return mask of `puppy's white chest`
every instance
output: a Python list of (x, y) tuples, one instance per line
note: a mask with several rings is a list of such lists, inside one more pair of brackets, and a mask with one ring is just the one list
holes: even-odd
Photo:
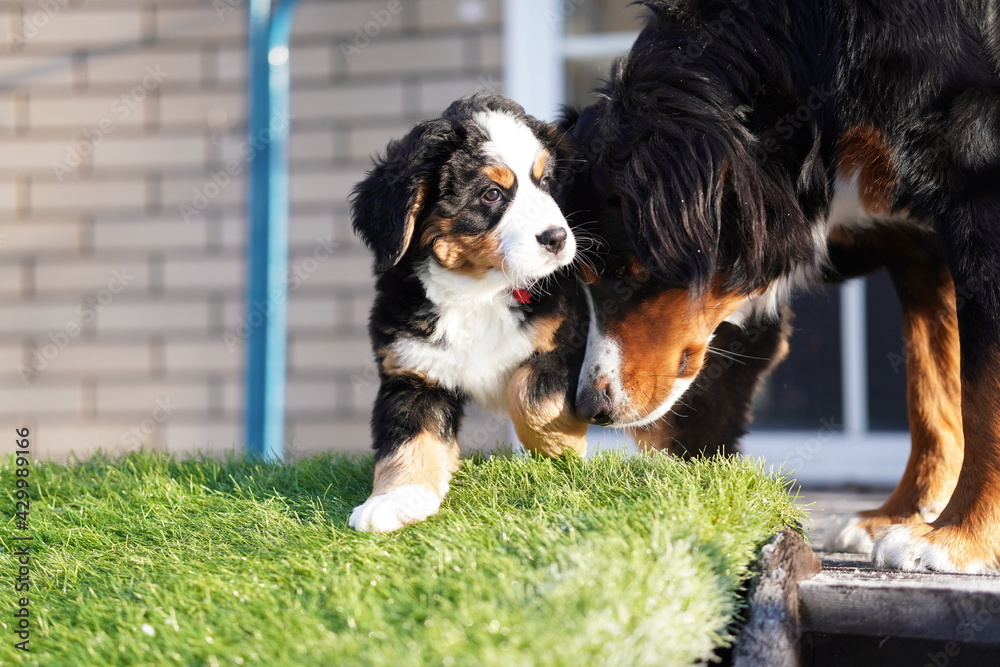
[(427, 290), (433, 296), (438, 317), (433, 335), (425, 339), (404, 339), (394, 345), (398, 361), (404, 366), (418, 371), (447, 388), (464, 391), (474, 400), (487, 409), (504, 412), (507, 408), (506, 388), (513, 371), (534, 353), (534, 341), (529, 327), (524, 326), (524, 314), (509, 307), (509, 295), (503, 292), (487, 295), (473, 291), (465, 294), (435, 294), (433, 288)]

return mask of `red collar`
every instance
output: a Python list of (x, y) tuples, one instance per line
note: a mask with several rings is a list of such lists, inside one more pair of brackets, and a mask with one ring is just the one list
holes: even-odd
[(526, 290), (522, 289), (515, 289), (512, 294), (514, 298), (518, 303), (522, 305), (526, 305), (531, 303), (531, 297), (530, 293)]

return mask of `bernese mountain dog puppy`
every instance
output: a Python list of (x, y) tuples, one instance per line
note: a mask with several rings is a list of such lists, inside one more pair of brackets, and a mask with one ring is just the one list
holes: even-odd
[[(616, 210), (623, 233), (609, 236), (605, 270), (590, 278), (591, 299), (611, 305), (594, 311), (576, 403), (581, 419), (633, 427), (654, 422), (668, 412), (700, 374), (713, 334), (721, 324), (758, 321), (786, 301), (791, 290), (828, 277), (830, 259), (855, 261), (858, 269), (887, 266), (903, 308), (912, 453), (901, 483), (883, 507), (856, 516), (830, 539), (831, 548), (871, 549), (878, 566), (966, 572), (1000, 572), (1000, 163), (1000, 1), (987, 0), (645, 0), (651, 17), (628, 55), (618, 62), (597, 103), (566, 122), (590, 166), (575, 194), (599, 199), (585, 218)], [(625, 300), (614, 289), (626, 280), (643, 286)]]
[(440, 118), (419, 123), (404, 139), (389, 143), (385, 154), (352, 193), (352, 227), (374, 254), (377, 283), (369, 330), (381, 379), (371, 422), (375, 457), (374, 487), (370, 498), (350, 515), (349, 525), (361, 531), (387, 532), (426, 518), (438, 510), (458, 463), (458, 432), (464, 406), (469, 399), (488, 409), (511, 414), (519, 438), (528, 450), (552, 457), (569, 450), (583, 454), (587, 424), (575, 419), (573, 400), (587, 325), (581, 285), (571, 267), (578, 242), (550, 192), (569, 155), (555, 126), (532, 118), (517, 104), (502, 96), (482, 93), (453, 103)]

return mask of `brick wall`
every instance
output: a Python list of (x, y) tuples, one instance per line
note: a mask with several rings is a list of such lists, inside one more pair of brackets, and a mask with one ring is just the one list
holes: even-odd
[[(0, 301), (0, 417), (8, 430), (24, 424), (34, 428), (37, 454), (53, 456), (146, 445), (178, 451), (230, 448), (242, 442), (245, 186), (242, 174), (225, 183), (226, 162), (242, 155), (245, 126), (245, 8), (243, 0), (38, 0), (0, 1)], [(352, 450), (368, 448), (367, 422), (375, 387), (365, 325), (372, 294), (369, 257), (351, 235), (345, 196), (369, 164), (369, 156), (421, 118), (436, 115), (453, 99), (501, 80), (500, 0), (302, 1), (295, 20), (292, 44), (291, 229), (293, 284), (289, 308), (288, 448), (294, 454), (327, 449)], [(492, 446), (504, 431), (476, 416), (463, 438), (469, 444)]]

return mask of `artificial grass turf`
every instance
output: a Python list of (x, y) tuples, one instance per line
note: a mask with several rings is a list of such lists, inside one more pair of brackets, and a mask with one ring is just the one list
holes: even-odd
[[(33, 588), (30, 593), (34, 628), (28, 655), (14, 649), (11, 612), (1, 615), (0, 663), (54, 665), (213, 664), (310, 665), (688, 665), (731, 642), (740, 593), (760, 544), (800, 519), (782, 480), (766, 475), (759, 464), (730, 458), (683, 463), (667, 456), (637, 457), (608, 453), (586, 461), (573, 457), (554, 461), (510, 456), (465, 460), (439, 515), (389, 536), (358, 534), (345, 525), (350, 511), (370, 491), (372, 458), (324, 456), (273, 466), (243, 461), (181, 460), (143, 451), (117, 459), (101, 458), (67, 464), (37, 463), (32, 467)], [(3, 533), (0, 561), (4, 608), (12, 609), (14, 520)], [(12, 457), (0, 469), (9, 496), (14, 489)]]

